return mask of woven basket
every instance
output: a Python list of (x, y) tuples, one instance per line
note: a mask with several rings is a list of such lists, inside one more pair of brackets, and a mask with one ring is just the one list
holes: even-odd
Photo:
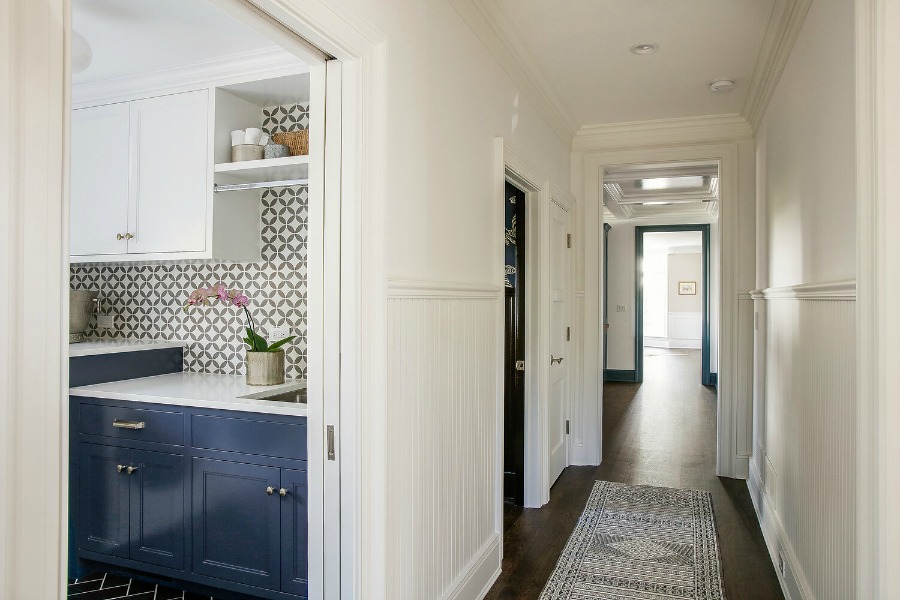
[(272, 136), (272, 140), (276, 143), (285, 145), (289, 147), (291, 156), (304, 155), (309, 155), (309, 130), (296, 130), (294, 131), (277, 133)]

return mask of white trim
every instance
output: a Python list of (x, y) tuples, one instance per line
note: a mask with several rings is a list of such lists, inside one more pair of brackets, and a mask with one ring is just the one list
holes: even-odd
[(766, 110), (798, 36), (812, 0), (775, 0), (751, 79), (743, 107), (742, 113), (755, 133), (761, 123)]
[(481, 41), (517, 87), (519, 87), (564, 144), (568, 145), (578, 128), (578, 124), (521, 33), (501, 3), (484, 0), (450, 0), (450, 2), (469, 27)]
[[(737, 403), (750, 400), (739, 388), (740, 382), (751, 376), (745, 364), (740, 361), (740, 344), (753, 344), (752, 339), (743, 339), (738, 335), (739, 309), (740, 238), (738, 234), (739, 204), (753, 202), (754, 198), (741, 198), (739, 184), (738, 142), (639, 149), (632, 148), (616, 151), (593, 153), (584, 155), (585, 189), (586, 203), (596, 203), (585, 207), (585, 330), (595, 332), (597, 338), (585, 355), (585, 402), (597, 400), (602, 403), (602, 392), (589, 388), (590, 382), (601, 379), (598, 371), (602, 356), (601, 297), (601, 264), (603, 217), (600, 208), (602, 201), (603, 167), (679, 161), (715, 161), (720, 165), (721, 195), (718, 234), (720, 252), (719, 287), (711, 292), (720, 294), (719, 331), (717, 455), (717, 475), (738, 478), (747, 478), (748, 458), (736, 448), (737, 431), (751, 428), (745, 417), (750, 418), (752, 411)], [(593, 355), (594, 344), (599, 354)]]
[[(232, 55), (149, 73), (141, 73), (110, 79), (72, 85), (73, 108), (130, 100), (137, 98), (220, 85), (306, 73), (310, 68), (291, 53), (278, 49)], [(221, 3), (229, 0), (217, 0)]]
[(490, 538), (482, 547), (470, 563), (469, 567), (462, 572), (455, 585), (451, 587), (449, 591), (442, 595), (442, 600), (458, 600), (483, 599), (501, 574), (501, 561), (500, 534), (498, 533)]
[(387, 283), (387, 294), (389, 298), (499, 298), (503, 291), (503, 286), (496, 284), (475, 284), (432, 281), (389, 279)]
[[(771, 561), (783, 593), (787, 600), (815, 600), (810, 585), (802, 569), (802, 564), (799, 560), (774, 506), (770, 501), (768, 495), (763, 492), (760, 474), (751, 460), (747, 483), (754, 509), (759, 522)], [(786, 573), (782, 574), (778, 567), (779, 554), (783, 557), (786, 564)], [(797, 590), (797, 598), (792, 594), (790, 590)]]
[(760, 300), (787, 299), (810, 300), (856, 300), (856, 281), (847, 281), (813, 284), (803, 284), (794, 286), (776, 287), (767, 288), (762, 290), (752, 290), (749, 294), (747, 299)]
[(578, 131), (573, 141), (573, 149), (593, 152), (621, 150), (645, 147), (655, 147), (751, 139), (753, 135), (751, 127), (741, 115), (729, 114), (604, 124), (583, 126)]
[(857, 385), (856, 444), (857, 486), (856, 577), (858, 598), (896, 598), (900, 592), (900, 517), (895, 509), (896, 499), (900, 492), (900, 477), (893, 460), (900, 452), (900, 438), (895, 434), (900, 412), (896, 399), (900, 385), (900, 349), (894, 341), (900, 337), (900, 318), (895, 305), (900, 289), (900, 240), (896, 233), (900, 225), (897, 199), (900, 194), (900, 174), (895, 166), (900, 158), (900, 74), (895, 66), (900, 60), (900, 44), (896, 32), (900, 26), (900, 5), (892, 0), (855, 0), (857, 204), (856, 222), (858, 299), (856, 306), (857, 332)]
[[(497, 138), (502, 147), (503, 162), (499, 181), (509, 181), (526, 192), (526, 264), (525, 275), (527, 300), (526, 305), (525, 446), (524, 501), (525, 507), (536, 508), (549, 502), (548, 427), (548, 400), (549, 364), (540, 358), (550, 356), (549, 343), (549, 215), (551, 199), (551, 182), (501, 138)], [(498, 226), (496, 251), (502, 265), (504, 248), (502, 235), (502, 226)], [(503, 404), (502, 394), (498, 394), (498, 402)], [(504, 326), (501, 318), (499, 327)]]
[(551, 183), (551, 199), (565, 209), (566, 211), (571, 213), (575, 205), (576, 201), (575, 197), (571, 193), (566, 191)]

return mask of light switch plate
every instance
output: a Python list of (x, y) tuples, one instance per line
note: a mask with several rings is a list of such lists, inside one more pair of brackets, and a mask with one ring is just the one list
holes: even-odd
[(270, 342), (274, 342), (285, 338), (291, 335), (291, 331), (290, 327), (286, 326), (278, 326), (272, 328), (270, 332)]
[(114, 325), (113, 315), (98, 315), (97, 319), (98, 323), (98, 328), (105, 329), (112, 329)]
[(617, 305), (617, 312), (623, 313), (626, 312), (626, 306), (624, 305)]

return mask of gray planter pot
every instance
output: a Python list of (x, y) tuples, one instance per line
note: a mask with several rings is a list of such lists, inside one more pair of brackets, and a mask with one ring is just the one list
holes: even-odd
[(82, 342), (86, 339), (84, 335), (89, 326), (91, 318), (95, 310), (95, 302), (99, 294), (99, 291), (87, 290), (70, 290), (69, 295), (69, 302), (70, 306), (69, 317), (69, 343), (77, 343)]
[(261, 386), (276, 385), (284, 383), (285, 379), (285, 355), (283, 350), (279, 350), (274, 352), (246, 352), (246, 383), (249, 385)]

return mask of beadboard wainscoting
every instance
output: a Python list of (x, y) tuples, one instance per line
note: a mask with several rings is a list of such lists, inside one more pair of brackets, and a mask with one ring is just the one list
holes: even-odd
[(856, 332), (854, 282), (824, 285), (809, 285), (756, 291), (753, 295), (758, 316), (756, 367), (755, 385), (763, 387), (756, 390), (754, 453), (751, 462), (749, 486), (769, 549), (779, 574), (787, 596), (793, 600), (836, 600), (855, 597), (855, 458), (856, 364), (854, 360)]
[(500, 572), (502, 507), (500, 500), (502, 442), (500, 438), (503, 361), (501, 339), (503, 316), (502, 287), (455, 285), (394, 281), (388, 285), (388, 347), (387, 482), (392, 500), (387, 509), (387, 597), (405, 600), (481, 597)]

